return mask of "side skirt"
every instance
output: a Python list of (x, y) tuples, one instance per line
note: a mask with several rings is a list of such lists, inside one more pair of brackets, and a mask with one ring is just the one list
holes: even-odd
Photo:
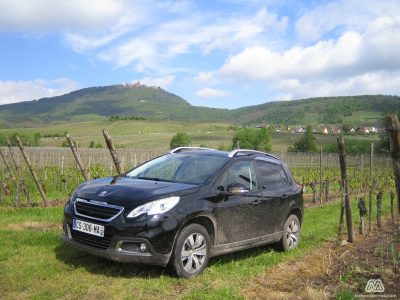
[(283, 232), (278, 232), (259, 237), (253, 238), (246, 240), (236, 242), (213, 246), (211, 250), (211, 256), (216, 256), (224, 254), (238, 251), (255, 247), (276, 242), (277, 242), (281, 239)]

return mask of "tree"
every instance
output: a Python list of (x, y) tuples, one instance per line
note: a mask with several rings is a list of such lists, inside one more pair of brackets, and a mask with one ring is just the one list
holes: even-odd
[(172, 138), (170, 142), (170, 149), (176, 148), (179, 147), (189, 146), (191, 142), (191, 138), (190, 137), (187, 133), (181, 132), (177, 132)]
[(294, 143), (293, 147), (289, 147), (289, 151), (300, 152), (317, 152), (316, 139), (312, 131), (312, 126), (308, 124), (306, 131), (302, 137), (297, 141)]
[(271, 137), (269, 131), (265, 128), (260, 129), (248, 128), (243, 128), (236, 130), (236, 131), (232, 141), (232, 147), (234, 150), (237, 146), (238, 141), (241, 149), (250, 149), (262, 151), (270, 151), (272, 147), (271, 146)]

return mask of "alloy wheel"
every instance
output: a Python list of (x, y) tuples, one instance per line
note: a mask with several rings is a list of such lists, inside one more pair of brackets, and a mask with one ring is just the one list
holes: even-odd
[(287, 228), (286, 236), (287, 240), (287, 244), (290, 249), (296, 247), (298, 243), (299, 235), (299, 226), (295, 220), (292, 220), (289, 224)]
[(207, 243), (205, 237), (200, 233), (194, 233), (190, 235), (185, 241), (182, 248), (181, 256), (181, 260), (184, 270), (189, 273), (195, 273), (201, 269), (206, 260), (207, 250)]

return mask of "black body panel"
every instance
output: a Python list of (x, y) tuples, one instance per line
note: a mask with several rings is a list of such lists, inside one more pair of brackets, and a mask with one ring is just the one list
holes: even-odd
[[(62, 239), (64, 243), (81, 250), (116, 261), (163, 265), (168, 263), (178, 234), (183, 227), (192, 222), (198, 223), (206, 227), (211, 237), (211, 256), (217, 255), (279, 241), (282, 236), (283, 226), (288, 216), (295, 212), (302, 223), (303, 207), (302, 188), (296, 184), (286, 165), (273, 156), (261, 157), (263, 161), (280, 166), (286, 175), (284, 183), (280, 186), (267, 186), (256, 177), (262, 177), (258, 167), (261, 153), (249, 153), (249, 154), (230, 157), (224, 165), (213, 173), (201, 184), (186, 183), (134, 178), (123, 175), (119, 177), (110, 177), (89, 181), (79, 186), (65, 207), (63, 224), (64, 232)], [(248, 177), (240, 175), (244, 183), (249, 182), (251, 190), (233, 194), (228, 188), (230, 167), (242, 161), (251, 162), (256, 172)], [(179, 196), (178, 202), (168, 211), (152, 214), (144, 213), (131, 217), (127, 216), (135, 210), (154, 201)], [(75, 230), (72, 226), (75, 219), (105, 227), (103, 237)], [(198, 155), (217, 155), (228, 157), (228, 153), (217, 151), (192, 151)], [(142, 253), (138, 249), (145, 246), (146, 250)], [(227, 181), (225, 186), (220, 184), (223, 180)]]

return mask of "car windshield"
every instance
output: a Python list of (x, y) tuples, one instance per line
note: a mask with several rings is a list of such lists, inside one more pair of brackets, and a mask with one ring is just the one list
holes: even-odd
[(127, 177), (160, 181), (165, 181), (196, 184), (201, 184), (207, 181), (207, 180), (215, 171), (223, 166), (227, 161), (229, 157), (209, 154), (203, 155), (192, 153), (178, 153), (174, 154), (168, 154), (149, 161), (127, 173)]

